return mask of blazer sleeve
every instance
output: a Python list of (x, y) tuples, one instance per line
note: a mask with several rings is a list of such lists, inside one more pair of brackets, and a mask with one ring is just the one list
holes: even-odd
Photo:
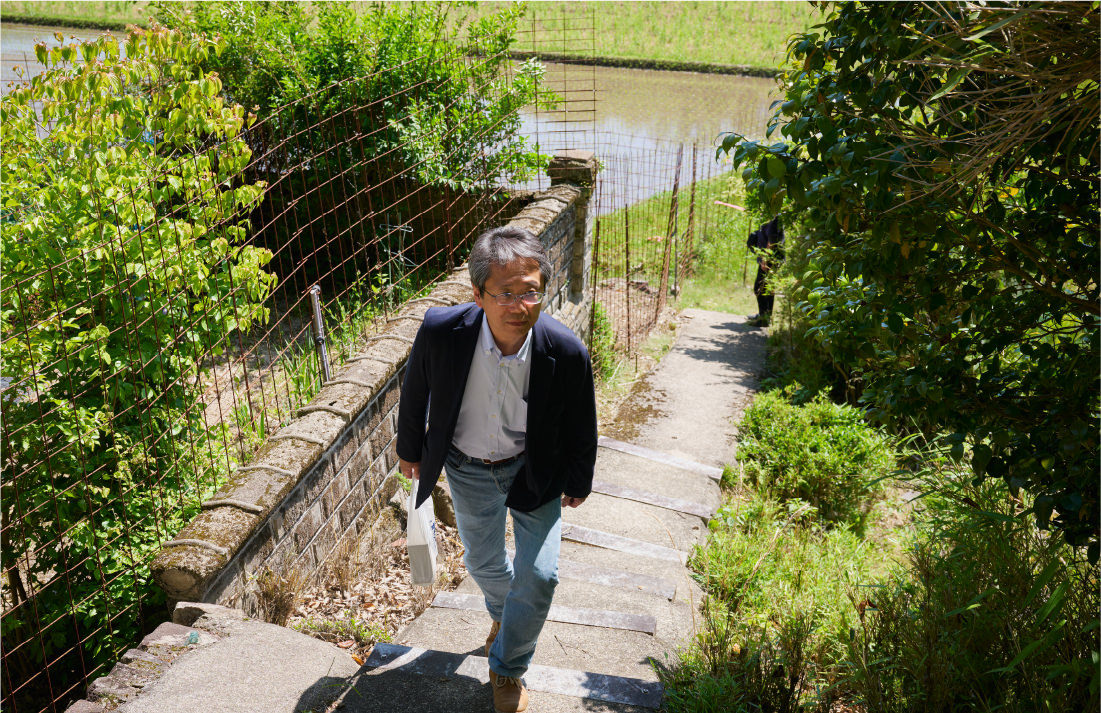
[(415, 338), (408, 361), (399, 399), (398, 428), (396, 450), (400, 459), (416, 463), (421, 460), (426, 432), (426, 423), (430, 392), (429, 369), (429, 348), (427, 331), (422, 324)]
[(571, 497), (586, 498), (591, 493), (596, 459), (598, 434), (594, 382), (591, 361), (582, 344), (580, 350), (575, 382), (566, 392), (572, 403), (567, 404), (563, 412), (570, 415), (563, 427), (566, 479), (564, 494)]

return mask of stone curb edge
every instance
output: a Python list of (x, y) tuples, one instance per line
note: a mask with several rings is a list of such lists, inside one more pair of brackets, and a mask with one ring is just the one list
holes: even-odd
[(87, 689), (86, 698), (73, 702), (65, 709), (65, 713), (106, 713), (137, 697), (146, 686), (160, 678), (178, 658), (187, 652), (213, 644), (222, 638), (200, 622), (198, 628), (191, 626), (204, 616), (207, 620), (246, 619), (242, 611), (214, 604), (181, 602), (173, 610), (172, 621), (162, 623), (152, 632), (144, 637), (138, 647), (127, 650), (109, 673), (93, 681)]

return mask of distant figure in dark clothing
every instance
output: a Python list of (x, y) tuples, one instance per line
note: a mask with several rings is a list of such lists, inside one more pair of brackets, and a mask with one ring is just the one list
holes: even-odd
[(783, 258), (784, 232), (778, 216), (751, 233), (747, 242), (747, 247), (758, 251), (757, 257), (758, 269), (753, 288), (758, 304), (758, 314), (749, 316), (749, 323), (758, 326), (767, 326), (773, 309), (774, 297), (766, 288), (766, 278), (772, 267), (778, 264)]

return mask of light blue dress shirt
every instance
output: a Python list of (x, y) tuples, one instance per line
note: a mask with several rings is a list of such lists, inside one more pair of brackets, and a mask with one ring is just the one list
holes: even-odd
[(515, 355), (503, 356), (493, 338), (487, 319), (483, 316), (479, 338), (476, 345), (452, 442), (457, 449), (468, 456), (493, 461), (508, 459), (525, 451), (528, 392), (532, 335), (529, 331), (522, 346)]

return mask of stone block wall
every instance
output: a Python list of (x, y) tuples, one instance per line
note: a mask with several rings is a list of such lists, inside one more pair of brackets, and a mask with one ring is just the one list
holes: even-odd
[[(438, 284), (429, 296), (407, 303), (370, 342), (368, 347), (344, 366), (298, 414), (296, 419), (269, 438), (249, 464), (238, 469), (203, 507), (199, 515), (161, 548), (151, 567), (155, 579), (173, 601), (209, 602), (239, 608), (251, 615), (260, 615), (256, 581), (270, 571), (281, 576), (293, 572), (315, 575), (343, 541), (362, 537), (377, 523), (379, 515), (400, 486), (393, 476), (397, 463), (395, 447), (398, 397), (412, 342), (425, 312), (432, 306), (460, 304), (471, 300), (470, 282), (464, 265)], [(557, 156), (551, 165), (553, 187), (533, 194), (511, 223), (523, 226), (541, 238), (555, 266), (544, 309), (588, 339), (591, 245), (587, 203), (597, 164), (589, 151), (584, 161), (575, 156)], [(564, 161), (570, 162), (571, 176), (585, 186), (554, 178), (554, 170)]]

